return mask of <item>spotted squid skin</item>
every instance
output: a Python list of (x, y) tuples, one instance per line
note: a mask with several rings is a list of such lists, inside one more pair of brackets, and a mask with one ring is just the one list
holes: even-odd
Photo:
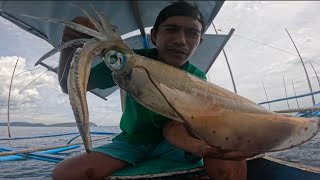
[(307, 118), (297, 117), (274, 113), (239, 95), (204, 80), (198, 78), (172, 66), (137, 55), (132, 56), (130, 62), (134, 62), (132, 70), (130, 74), (120, 73), (115, 72), (114, 78), (121, 88), (126, 90), (135, 100), (147, 108), (171, 119), (186, 123), (197, 136), (212, 146), (225, 151), (262, 152), (269, 152), (282, 150), (294, 147), (303, 143), (314, 137), (319, 130), (319, 117)]

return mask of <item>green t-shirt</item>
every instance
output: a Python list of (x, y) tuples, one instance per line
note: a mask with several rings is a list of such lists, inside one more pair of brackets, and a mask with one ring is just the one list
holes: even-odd
[[(122, 115), (120, 123), (120, 128), (122, 131), (118, 136), (117, 134), (116, 139), (128, 142), (134, 144), (151, 144), (160, 142), (163, 139), (162, 130), (165, 124), (172, 120), (147, 109), (134, 100), (134, 99), (127, 95), (125, 103), (125, 109)], [(116, 85), (112, 78), (111, 73), (112, 72), (103, 62), (92, 68), (89, 79), (89, 89), (97, 88), (101, 89), (105, 89)], [(205, 73), (203, 72), (195, 66), (188, 62), (187, 62), (180, 68), (202, 79), (206, 79)], [(135, 53), (149, 58), (156, 59), (157, 57), (157, 53), (156, 49), (142, 49), (138, 50), (134, 50)]]

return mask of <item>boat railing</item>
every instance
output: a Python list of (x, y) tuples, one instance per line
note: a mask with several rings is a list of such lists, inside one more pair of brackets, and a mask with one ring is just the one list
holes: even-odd
[[(320, 111), (320, 104), (316, 104), (315, 106), (302, 108), (289, 109), (285, 110), (278, 110), (273, 112), (282, 113), (289, 113), (298, 112), (302, 113), (309, 112), (316, 112)], [(278, 102), (292, 99), (305, 97), (315, 95), (320, 93), (320, 91), (314, 91), (316, 92), (309, 93), (293, 96), (288, 97), (284, 98), (281, 98), (273, 100), (262, 102), (258, 103), (259, 105), (268, 104), (276, 102)]]

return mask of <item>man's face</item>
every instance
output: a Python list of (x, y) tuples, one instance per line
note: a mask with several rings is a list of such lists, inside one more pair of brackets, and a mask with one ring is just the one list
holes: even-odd
[(156, 43), (156, 48), (159, 54), (158, 57), (159, 60), (165, 63), (178, 67), (182, 66), (194, 52), (198, 46), (202, 41), (201, 31), (202, 25), (199, 20), (190, 17), (182, 16), (173, 16), (168, 18), (159, 25), (158, 33), (153, 30), (151, 32), (151, 36), (152, 40)]

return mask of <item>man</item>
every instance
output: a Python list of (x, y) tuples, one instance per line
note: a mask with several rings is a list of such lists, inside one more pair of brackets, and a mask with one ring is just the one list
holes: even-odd
[[(245, 157), (249, 157), (253, 155), (239, 152), (234, 152), (222, 153), (198, 139), (187, 130), (184, 124), (174, 121), (153, 112), (140, 105), (129, 96), (126, 97), (125, 108), (121, 119), (120, 126), (122, 132), (113, 139), (112, 143), (94, 148), (92, 153), (85, 153), (75, 157), (65, 160), (57, 165), (53, 171), (53, 179), (102, 179), (107, 176), (118, 170), (150, 158), (166, 158), (181, 161), (188, 161), (195, 162), (203, 158), (206, 171), (211, 178), (218, 179), (246, 179), (246, 164)], [(187, 61), (202, 41), (205, 25), (202, 14), (197, 8), (185, 2), (179, 2), (165, 7), (159, 14), (151, 31), (151, 38), (156, 48), (150, 49), (133, 50), (138, 54), (157, 60), (182, 69), (201, 78), (206, 79), (205, 74)], [(97, 88), (104, 89), (116, 85), (111, 78), (111, 71), (105, 64), (101, 63), (91, 70), (88, 89)], [(67, 73), (71, 57), (74, 51), (71, 47), (61, 52), (59, 67), (59, 73), (60, 84), (64, 92), (67, 93), (66, 86)], [(84, 36), (84, 35), (66, 28), (64, 34), (63, 41), (67, 41)], [(95, 30), (94, 26), (88, 19), (81, 17), (77, 17), (74, 21), (89, 27)]]

